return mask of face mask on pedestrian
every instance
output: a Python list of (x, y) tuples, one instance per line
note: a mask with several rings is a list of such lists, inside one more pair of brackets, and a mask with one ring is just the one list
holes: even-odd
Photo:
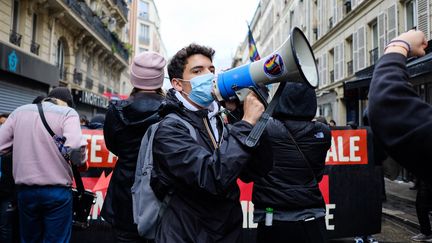
[(213, 73), (208, 73), (203, 75), (197, 76), (195, 77), (190, 80), (186, 80), (180, 79), (183, 81), (190, 82), (192, 90), (188, 93), (181, 91), (184, 93), (188, 96), (188, 98), (198, 105), (202, 107), (209, 107), (210, 105), (214, 100), (214, 98), (212, 94), (212, 90), (214, 75)]

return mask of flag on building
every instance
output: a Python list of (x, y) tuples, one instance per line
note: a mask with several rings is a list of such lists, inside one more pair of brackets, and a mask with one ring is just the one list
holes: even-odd
[(259, 60), (260, 60), (260, 56), (257, 50), (257, 48), (253, 37), (252, 32), (250, 29), (250, 26), (248, 25), (249, 32), (248, 35), (249, 54), (249, 57), (252, 62)]

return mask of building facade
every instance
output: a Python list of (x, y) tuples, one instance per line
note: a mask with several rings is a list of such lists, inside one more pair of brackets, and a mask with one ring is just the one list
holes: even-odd
[(21, 105), (29, 103), (38, 95), (46, 95), (51, 88), (58, 86), (66, 86), (72, 89), (78, 112), (91, 117), (97, 113), (104, 113), (108, 100), (105, 95), (120, 94), (124, 92), (125, 87), (121, 85), (128, 79), (128, 66), (130, 47), (127, 43), (128, 8), (126, 3), (122, 0), (53, 0), (42, 0), (38, 1), (24, 0), (0, 0), (0, 54), (2, 58), (0, 70), (0, 112), (9, 112)]
[[(337, 125), (345, 125), (349, 120), (362, 124), (362, 114), (368, 103), (367, 95), (374, 65), (382, 54), (386, 43), (401, 33), (414, 28), (422, 30), (429, 41), (431, 37), (431, 0), (310, 0), (312, 1), (297, 0), (263, 1), (258, 7), (252, 22), (253, 33), (261, 56), (267, 55), (278, 47), (280, 42), (286, 39), (291, 28), (297, 26), (304, 31), (313, 48), (319, 72), (320, 82), (317, 90), (318, 102), (318, 108), (317, 114), (336, 121)], [(430, 72), (432, 65), (430, 55), (426, 56), (409, 64), (409, 71), (416, 89), (420, 95), (428, 102), (432, 102), (432, 85), (427, 81), (432, 79)], [(236, 57), (237, 63), (247, 60), (247, 38), (238, 49)]]
[[(167, 59), (167, 53), (162, 39), (160, 30), (161, 22), (157, 8), (153, 0), (133, 0), (129, 1), (130, 11), (130, 29), (129, 34), (130, 42), (133, 48), (133, 57), (140, 53), (144, 51), (153, 51), (159, 53)], [(131, 91), (132, 87), (131, 84), (128, 81), (128, 87)]]

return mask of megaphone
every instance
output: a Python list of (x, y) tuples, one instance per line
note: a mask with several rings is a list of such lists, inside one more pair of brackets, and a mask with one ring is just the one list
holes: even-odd
[(258, 61), (242, 65), (219, 74), (213, 85), (214, 94), (219, 101), (225, 100), (226, 101), (237, 99), (242, 96), (242, 90), (250, 87), (258, 88), (271, 83), (288, 82), (300, 82), (308, 84), (311, 88), (317, 88), (319, 80), (318, 73), (313, 52), (309, 43), (303, 32), (298, 27), (293, 27), (287, 40), (273, 53)]

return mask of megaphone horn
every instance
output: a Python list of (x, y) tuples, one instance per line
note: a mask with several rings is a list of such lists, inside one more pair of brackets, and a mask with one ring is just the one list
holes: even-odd
[(242, 65), (219, 74), (217, 79), (214, 83), (214, 93), (219, 101), (238, 99), (237, 92), (243, 88), (256, 87), (273, 83), (286, 82), (300, 82), (308, 84), (311, 88), (316, 88), (319, 82), (318, 73), (314, 56), (312, 49), (307, 39), (302, 31), (295, 26), (291, 31), (289, 37), (275, 52), (258, 61)]

